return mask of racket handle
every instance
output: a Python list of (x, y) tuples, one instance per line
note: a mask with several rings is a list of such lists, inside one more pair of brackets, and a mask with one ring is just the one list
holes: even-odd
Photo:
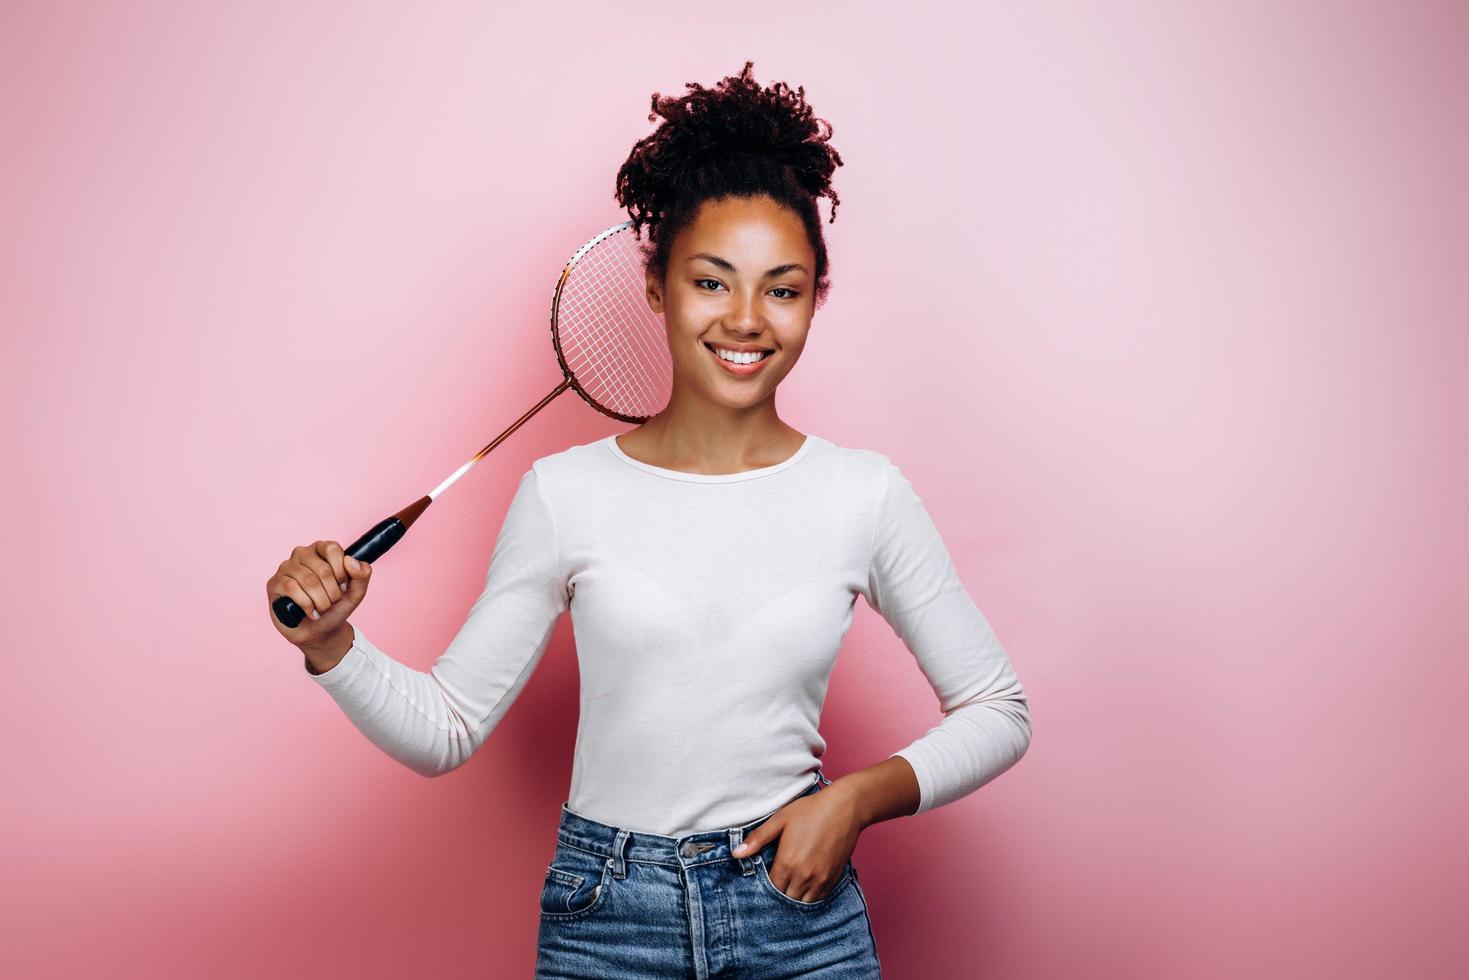
[[(409, 526), (396, 514), (378, 523), (344, 551), (347, 556), (370, 563), (374, 562), (403, 537)], [(288, 628), (294, 628), (305, 619), (305, 612), (288, 596), (283, 595), (276, 598), (271, 606), (279, 621)]]

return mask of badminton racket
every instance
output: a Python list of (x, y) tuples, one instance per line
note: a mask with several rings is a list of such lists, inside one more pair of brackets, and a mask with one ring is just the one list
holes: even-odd
[[(672, 368), (662, 316), (647, 306), (645, 274), (632, 221), (626, 221), (606, 229), (582, 245), (565, 264), (553, 288), (550, 322), (552, 345), (564, 379), (540, 401), (426, 495), (373, 526), (344, 551), (347, 556), (372, 563), (394, 546), (435, 499), (522, 425), (568, 388), (599, 412), (625, 422), (641, 423), (666, 406), (671, 394)], [(292, 598), (282, 594), (272, 601), (273, 613), (288, 628), (295, 628), (306, 616)]]

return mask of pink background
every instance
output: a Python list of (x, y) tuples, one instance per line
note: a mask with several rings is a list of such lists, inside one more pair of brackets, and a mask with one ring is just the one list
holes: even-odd
[[(1467, 16), (1457, 4), (1050, 4), (1045, 11), (885, 4), (525, 5), (182, 4), (7, 4), (0, 18), (0, 292), (4, 329), (5, 683), (0, 948), (5, 976), (530, 975), (538, 893), (569, 777), (577, 683), (569, 619), (516, 707), (473, 763), (438, 781), (414, 776), (355, 731), (268, 623), (263, 585), (294, 544), (355, 535), (426, 491), (559, 382), (544, 325), (553, 278), (576, 245), (618, 219), (612, 176), (647, 123), (649, 95), (714, 81), (753, 57), (758, 80), (802, 83), (841, 151), (831, 299), (778, 404), (797, 428), (889, 454), (915, 483), (1030, 692), (1036, 739), (1019, 768), (950, 807), (871, 827), (856, 849), (888, 978), (1463, 976), (1466, 854), (1466, 436)], [(390, 654), (425, 670), (464, 621), (517, 478), (533, 458), (625, 428), (562, 396), (444, 496), (382, 564), (359, 618)], [(860, 602), (823, 719), (830, 777), (875, 763), (938, 721), (934, 696), (888, 626)]]

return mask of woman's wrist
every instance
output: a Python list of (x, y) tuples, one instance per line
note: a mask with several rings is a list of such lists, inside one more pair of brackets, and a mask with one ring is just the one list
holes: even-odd
[(834, 780), (828, 790), (837, 790), (850, 796), (856, 817), (863, 829), (875, 823), (914, 813), (919, 805), (920, 797), (916, 775), (908, 762), (900, 756), (893, 756), (878, 764), (853, 772)]
[(346, 656), (355, 640), (355, 632), (349, 623), (345, 623), (325, 639), (316, 643), (300, 645), (300, 648), (307, 661), (309, 670), (316, 675), (325, 673), (334, 667)]

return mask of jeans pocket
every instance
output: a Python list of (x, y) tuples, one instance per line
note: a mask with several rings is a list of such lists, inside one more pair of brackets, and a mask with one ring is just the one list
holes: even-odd
[(604, 905), (608, 894), (611, 869), (611, 859), (559, 843), (551, 864), (547, 868), (539, 903), (542, 918), (562, 920), (578, 919), (590, 915)]
[(756, 858), (756, 876), (765, 890), (774, 898), (790, 906), (809, 911), (821, 909), (833, 902), (848, 887), (852, 880), (852, 866), (849, 860), (840, 878), (827, 894), (813, 901), (804, 901), (785, 894), (774, 882), (768, 871), (768, 863), (774, 860), (778, 840), (769, 844)]

